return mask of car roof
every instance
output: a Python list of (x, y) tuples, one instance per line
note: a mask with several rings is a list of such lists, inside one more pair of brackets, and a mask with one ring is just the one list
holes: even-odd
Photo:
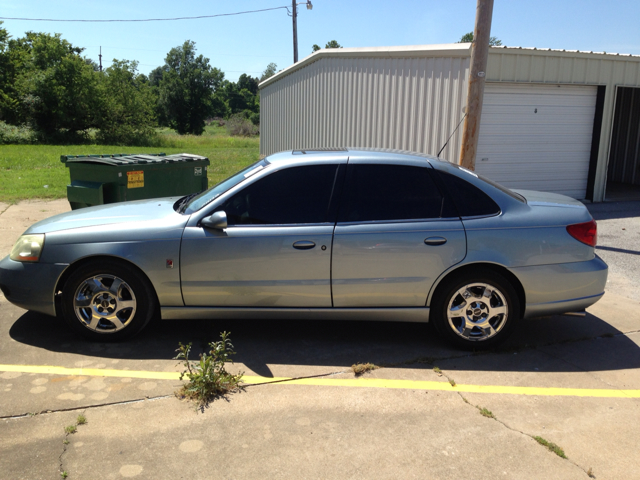
[(281, 152), (265, 157), (268, 162), (274, 164), (282, 164), (297, 163), (297, 161), (314, 160), (336, 160), (340, 159), (378, 161), (385, 162), (392, 161), (405, 161), (410, 160), (414, 162), (417, 160), (422, 159), (431, 164), (435, 162), (443, 162), (448, 163), (447, 161), (430, 155), (407, 151), (394, 149), (356, 148), (315, 148), (313, 149), (303, 149)]

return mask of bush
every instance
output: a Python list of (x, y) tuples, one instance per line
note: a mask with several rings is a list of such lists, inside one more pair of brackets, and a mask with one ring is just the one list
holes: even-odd
[(229, 135), (234, 136), (254, 136), (259, 135), (259, 127), (255, 125), (252, 121), (247, 118), (244, 112), (232, 115), (228, 120), (226, 126)]
[(16, 126), (10, 125), (4, 122), (0, 121), (0, 144), (27, 144), (36, 143), (37, 139), (35, 133), (31, 128), (24, 126)]
[(190, 380), (176, 393), (178, 397), (196, 401), (201, 411), (214, 399), (235, 391), (239, 389), (243, 373), (233, 374), (226, 371), (226, 363), (232, 363), (231, 356), (235, 354), (227, 332), (221, 332), (221, 341), (209, 343), (210, 352), (201, 354), (198, 362), (189, 361), (189, 356), (192, 344), (183, 345), (181, 342), (177, 350), (178, 354), (174, 359), (181, 360), (186, 369), (180, 374), (180, 380), (186, 377)]

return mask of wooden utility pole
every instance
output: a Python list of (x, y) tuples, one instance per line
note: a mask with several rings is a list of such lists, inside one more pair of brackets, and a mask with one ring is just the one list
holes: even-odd
[(463, 129), (462, 145), (459, 164), (470, 170), (475, 170), (475, 162), (478, 140), (485, 82), (485, 76), (489, 46), (493, 6), (493, 0), (477, 0), (477, 6), (475, 26), (471, 54), (471, 65), (468, 83), (466, 114)]
[(293, 59), (294, 63), (298, 63), (298, 51), (297, 28), (297, 9), (296, 0), (292, 0), (292, 10), (293, 32)]

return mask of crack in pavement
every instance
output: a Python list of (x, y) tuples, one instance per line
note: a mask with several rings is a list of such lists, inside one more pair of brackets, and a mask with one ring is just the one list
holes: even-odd
[(0, 419), (9, 419), (7, 420), (15, 419), (28, 418), (41, 415), (45, 415), (63, 412), (75, 411), (98, 408), (115, 405), (121, 405), (137, 403), (147, 401), (152, 401), (171, 397), (175, 396), (172, 394), (170, 395), (165, 395), (150, 397), (146, 397), (137, 399), (91, 405), (87, 405), (74, 407), (64, 408), (52, 410), (43, 410), (39, 412), (31, 412), (20, 414), (0, 416)]
[[(0, 416), (0, 419), (14, 419), (29, 418), (35, 416), (64, 412), (84, 410), (116, 405), (123, 405), (137, 403), (147, 401), (152, 401), (176, 396), (173, 394), (168, 394), (151, 397), (146, 397), (142, 398), (97, 404), (71, 407), (52, 410), (48, 409), (37, 412), (30, 412), (18, 414)], [(315, 375), (294, 377), (265, 382), (250, 384), (244, 384), (241, 388), (246, 388), (256, 386), (284, 383), (297, 380), (334, 376), (345, 373), (347, 370)]]
[[(539, 443), (535, 438), (535, 436), (525, 432), (512, 427), (505, 422), (497, 418), (493, 413), (489, 412), (490, 416), (483, 414), (486, 418), (493, 419), (509, 430), (527, 437)], [(565, 456), (563, 459), (569, 462), (581, 470), (590, 478), (595, 478), (590, 467), (589, 470), (584, 468), (569, 458)], [(482, 410), (479, 406), (471, 404), (460, 392), (455, 392), (460, 396), (464, 403), (476, 409), (482, 413)]]
[(0, 212), (0, 216), (4, 214), (10, 207), (14, 205), (14, 204), (9, 203), (11, 204), (8, 204), (6, 208)]

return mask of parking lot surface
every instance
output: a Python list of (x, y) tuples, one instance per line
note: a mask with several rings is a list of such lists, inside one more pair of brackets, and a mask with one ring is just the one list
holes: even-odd
[[(59, 320), (17, 308), (0, 296), (0, 479), (59, 479), (64, 471), (72, 479), (165, 478), (391, 478), (479, 479), (508, 478), (640, 478), (637, 426), (640, 422), (640, 299), (637, 292), (640, 227), (640, 202), (589, 206), (599, 225), (599, 254), (611, 265), (606, 296), (588, 310), (586, 318), (555, 316), (524, 321), (508, 343), (497, 351), (475, 354), (451, 349), (425, 325), (379, 322), (211, 321), (158, 321), (129, 342), (115, 344), (88, 343), (73, 335)], [(180, 385), (175, 350), (180, 342), (193, 342), (196, 352), (228, 330), (237, 352), (231, 371), (244, 371), (248, 383), (242, 391), (217, 400), (201, 413), (192, 404), (178, 400), (173, 393)], [(36, 202), (0, 206), (0, 257), (8, 253), (14, 241), (31, 223), (68, 208), (66, 201)], [(370, 362), (381, 367), (357, 378), (349, 367), (356, 362)], [(65, 433), (65, 428), (76, 424), (80, 413), (88, 420), (73, 433)], [(539, 442), (557, 445), (556, 453)]]

